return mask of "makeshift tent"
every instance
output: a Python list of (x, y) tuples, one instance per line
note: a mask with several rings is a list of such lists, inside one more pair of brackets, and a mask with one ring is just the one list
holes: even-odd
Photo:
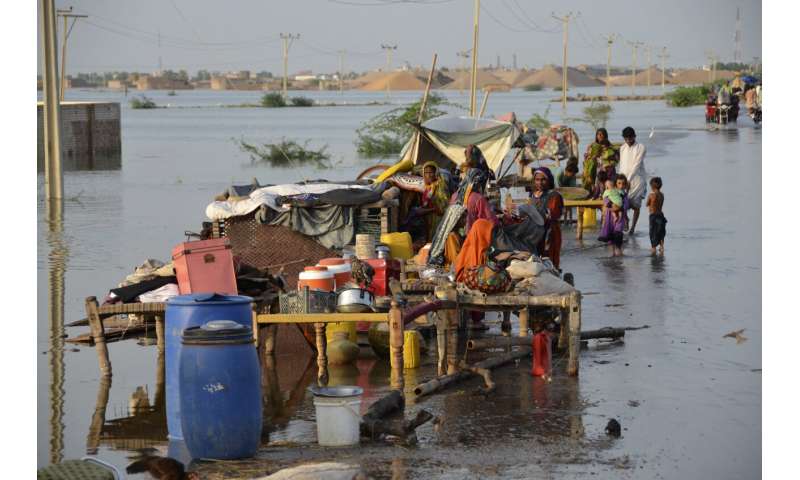
[(383, 181), (396, 173), (410, 170), (415, 166), (432, 160), (442, 167), (449, 169), (454, 165), (459, 166), (465, 161), (464, 151), (467, 145), (474, 144), (480, 148), (490, 168), (496, 173), (520, 133), (516, 125), (510, 122), (491, 119), (478, 119), (470, 117), (442, 116), (427, 121), (418, 127), (401, 152), (400, 161), (377, 178), (378, 182)]

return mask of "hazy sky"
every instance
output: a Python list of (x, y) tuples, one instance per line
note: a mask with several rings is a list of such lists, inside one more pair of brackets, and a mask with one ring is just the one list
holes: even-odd
[[(280, 32), (301, 33), (290, 49), (289, 72), (307, 69), (322, 73), (338, 70), (337, 50), (347, 50), (344, 69), (361, 71), (384, 67), (386, 58), (380, 44), (398, 45), (392, 64), (429, 65), (434, 52), (439, 54), (439, 64), (454, 67), (461, 63), (455, 52), (471, 48), (474, 0), (133, 0), (55, 0), (58, 8), (74, 7), (74, 11), (91, 16), (78, 21), (68, 42), (68, 73), (114, 70), (154, 71), (160, 54), (164, 69), (195, 71), (202, 68), (223, 71), (239, 69), (282, 71)], [(761, 55), (761, 2), (741, 0), (562, 0), (554, 3), (535, 0), (485, 0), (481, 1), (479, 59), (480, 65), (494, 64), (499, 53), (502, 65), (510, 66), (515, 52), (518, 66), (538, 67), (547, 63), (562, 63), (562, 25), (550, 16), (580, 11), (580, 16), (569, 24), (569, 65), (606, 63), (606, 44), (600, 36), (615, 33), (622, 35), (612, 48), (612, 65), (630, 65), (633, 50), (625, 41), (639, 41), (653, 47), (652, 63), (663, 45), (668, 48), (667, 66), (698, 66), (706, 63), (705, 50), (714, 50), (723, 61), (733, 61), (736, 7), (741, 7), (742, 59), (748, 62)], [(640, 49), (638, 65), (646, 64), (646, 53)], [(161, 47), (157, 44), (160, 29)]]

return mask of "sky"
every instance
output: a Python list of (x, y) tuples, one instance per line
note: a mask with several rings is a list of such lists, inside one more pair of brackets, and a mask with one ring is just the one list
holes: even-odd
[[(397, 45), (392, 62), (393, 68), (406, 64), (428, 68), (434, 52), (439, 54), (439, 66), (458, 67), (461, 59), (455, 53), (472, 48), (474, 0), (97, 0), (56, 0), (57, 9), (72, 6), (75, 13), (87, 14), (90, 18), (77, 20), (68, 40), (67, 73), (120, 70), (148, 72), (157, 70), (159, 55), (164, 69), (225, 71), (240, 70), (283, 72), (280, 33), (301, 34), (290, 46), (289, 73), (308, 70), (318, 73), (338, 71), (339, 51), (345, 49), (344, 70), (361, 72), (386, 66), (386, 53), (380, 45)], [(696, 67), (708, 63), (705, 52), (714, 51), (722, 61), (733, 61), (737, 6), (741, 8), (742, 58), (746, 63), (761, 55), (761, 1), (733, 0), (562, 0), (554, 3), (537, 0), (481, 0), (478, 58), (481, 66), (495, 65), (498, 54), (502, 66), (512, 66), (512, 54), (516, 54), (518, 67), (533, 67), (562, 62), (562, 23), (552, 18), (572, 12), (578, 16), (569, 23), (568, 64), (605, 64), (607, 52), (604, 35), (619, 35), (612, 47), (612, 65), (630, 66), (633, 49), (627, 42), (642, 42), (652, 48), (652, 63), (658, 63), (657, 54), (666, 46), (668, 67)], [(647, 63), (646, 50), (639, 48), (638, 68)], [(59, 19), (59, 43), (63, 21)]]

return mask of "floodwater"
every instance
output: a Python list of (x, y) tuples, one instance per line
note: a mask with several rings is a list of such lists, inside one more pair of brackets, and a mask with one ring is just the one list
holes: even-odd
[[(594, 344), (582, 353), (580, 378), (566, 378), (561, 364), (551, 384), (529, 377), (530, 359), (497, 371), (498, 390), (488, 399), (473, 394), (479, 380), (468, 381), (409, 406), (407, 415), (422, 407), (442, 418), (441, 426), (425, 425), (418, 430), (419, 444), (412, 447), (369, 445), (363, 448), (326, 450), (315, 446), (314, 407), (305, 387), (315, 378), (315, 362), (280, 357), (263, 375), (278, 379), (279, 391), (267, 391), (269, 426), (259, 458), (249, 462), (206, 464), (197, 466), (208, 479), (265, 474), (281, 466), (309, 460), (340, 460), (358, 463), (377, 478), (545, 478), (549, 477), (696, 478), (753, 478), (761, 475), (761, 132), (743, 115), (738, 126), (707, 132), (701, 107), (674, 109), (655, 102), (617, 102), (607, 127), (616, 142), (623, 127), (632, 125), (647, 148), (646, 170), (663, 178), (667, 224), (666, 256), (650, 258), (646, 214), (641, 217), (637, 235), (627, 242), (623, 259), (613, 258), (588, 230), (582, 243), (574, 240), (574, 229), (566, 228), (561, 267), (574, 273), (583, 297), (583, 329), (649, 325), (647, 329), (628, 332), (624, 343)], [(257, 101), (260, 92), (179, 91), (173, 98), (162, 92), (146, 92), (159, 104), (201, 108), (131, 110), (121, 92), (68, 91), (67, 99), (113, 100), (122, 102), (122, 168), (117, 171), (66, 172), (63, 214), (45, 209), (42, 175), (38, 180), (38, 466), (91, 454), (124, 468), (138, 448), (167, 449), (156, 348), (127, 341), (109, 344), (114, 374), (111, 383), (101, 383), (94, 348), (65, 344), (61, 335), (81, 335), (87, 328), (62, 328), (62, 323), (84, 318), (83, 301), (89, 295), (101, 297), (146, 258), (168, 259), (172, 246), (184, 240), (183, 230), (198, 230), (210, 199), (232, 183), (273, 183), (309, 178), (350, 179), (375, 161), (355, 158), (354, 131), (363, 121), (391, 106), (350, 106), (276, 110), (217, 106)], [(269, 142), (283, 137), (327, 145), (341, 166), (334, 171), (278, 170), (253, 166), (231, 139)], [(560, 120), (560, 104), (549, 102), (558, 92), (493, 93), (486, 116), (515, 111), (522, 120), (551, 106), (550, 120)], [(363, 358), (356, 367), (330, 372), (342, 382), (367, 385), (366, 403), (388, 391), (388, 364)], [(333, 101), (364, 102), (386, 99), (383, 93), (302, 92), (307, 96)], [(155, 408), (134, 414), (128, 400), (140, 387)], [(416, 371), (406, 371), (407, 389), (434, 374), (429, 363)], [(618, 418), (624, 430), (620, 439), (607, 438), (603, 430), (609, 418)], [(417, 99), (419, 92), (392, 92), (391, 101), (397, 104)], [(574, 123), (584, 149), (593, 133), (587, 124)], [(722, 335), (741, 328), (748, 339), (741, 344)], [(578, 116), (586, 103), (570, 103), (566, 116)], [(464, 105), (466, 97), (455, 92), (447, 96)], [(574, 89), (591, 95), (603, 89)]]

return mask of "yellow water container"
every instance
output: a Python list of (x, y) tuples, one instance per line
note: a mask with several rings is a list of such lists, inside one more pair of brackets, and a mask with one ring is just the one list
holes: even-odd
[(390, 254), (393, 258), (405, 260), (413, 257), (414, 255), (411, 235), (407, 232), (397, 232), (393, 233), (386, 233), (381, 235), (380, 240), (381, 243), (387, 245), (390, 249)]
[(405, 369), (414, 369), (419, 367), (421, 362), (421, 349), (420, 351), (421, 336), (419, 332), (415, 330), (406, 330), (404, 333), (403, 358), (404, 366)]
[(357, 339), (356, 322), (337, 322), (335, 323), (328, 323), (326, 330), (326, 338), (328, 343), (332, 342), (334, 338), (334, 334), (337, 332), (346, 332), (350, 341), (357, 344)]
[(597, 216), (597, 209), (591, 208), (584, 208), (583, 215), (583, 228), (592, 227), (596, 227), (597, 225), (596, 214)]

